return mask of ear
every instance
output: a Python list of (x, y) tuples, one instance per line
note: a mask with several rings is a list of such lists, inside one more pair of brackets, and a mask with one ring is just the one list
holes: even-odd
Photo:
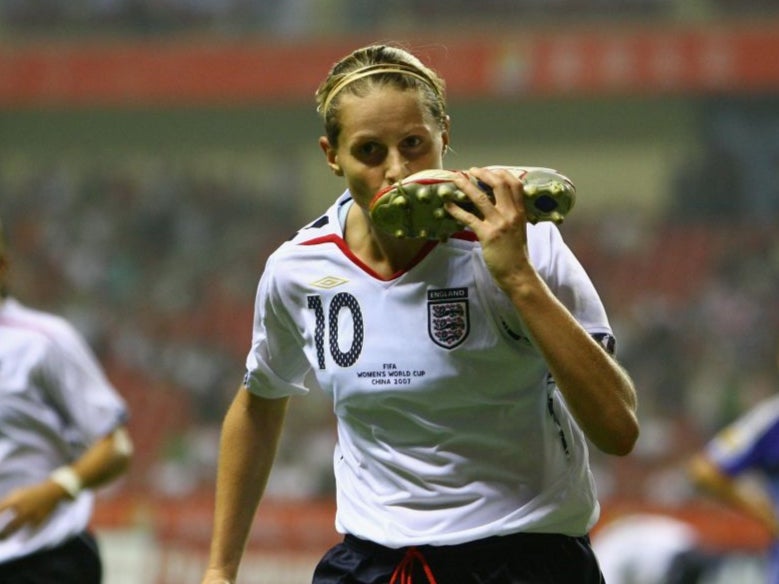
[(449, 151), (450, 147), (450, 125), (451, 119), (449, 115), (446, 115), (444, 121), (442, 133), (441, 137), (442, 139), (442, 157)]
[[(8, 256), (2, 248), (0, 247), (0, 298), (1, 298), (6, 287), (7, 277), (9, 271), (10, 263)], [(3, 244), (0, 241), (0, 246)]]
[(329, 142), (326, 136), (319, 137), (319, 144), (325, 155), (328, 165), (336, 176), (343, 176), (343, 171), (340, 165), (339, 165), (336, 151)]

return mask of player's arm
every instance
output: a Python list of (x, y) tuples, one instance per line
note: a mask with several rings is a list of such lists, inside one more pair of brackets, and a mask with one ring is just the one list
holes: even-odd
[(215, 513), (209, 564), (202, 584), (230, 584), (234, 582), (257, 508), (266, 485), (275, 456), (287, 408), (288, 398), (272, 399), (261, 398), (242, 387), (238, 392), (225, 417), (222, 429), (217, 477)]
[(61, 501), (76, 498), (83, 489), (93, 489), (109, 483), (125, 472), (129, 466), (132, 455), (132, 443), (125, 427), (121, 426), (89, 447), (84, 454), (70, 465), (57, 469), (45, 480), (39, 483), (17, 489), (0, 501), (0, 513), (4, 513), (9, 519), (0, 533), (0, 538), (6, 537), (26, 525), (37, 526), (47, 519)]
[[(103, 438), (97, 441), (78, 459), (70, 466), (76, 478), (80, 483), (81, 488), (96, 488), (108, 484), (126, 472), (131, 462), (133, 451), (133, 446), (127, 427), (122, 425)], [(64, 488), (57, 480), (53, 481), (67, 491), (67, 484)]]
[(577, 422), (592, 443), (606, 454), (625, 455), (631, 451), (638, 437), (639, 429), (636, 415), (637, 399), (632, 380), (619, 364), (591, 337), (547, 287), (539, 275), (528, 264), (527, 273), (518, 277), (509, 288), (509, 296), (522, 315), (523, 320), (542, 354), (558, 387)]
[(693, 483), (700, 489), (727, 505), (745, 514), (764, 526), (774, 538), (779, 538), (779, 520), (771, 500), (766, 493), (754, 486), (738, 480), (724, 473), (708, 458), (703, 453), (693, 457), (688, 466), (688, 473)]
[(522, 186), (517, 178), (504, 171), (493, 172), (485, 169), (469, 169), (472, 174), (493, 188), (494, 202), (468, 180), (460, 177), (454, 181), (468, 196), (481, 213), (481, 218), (453, 204), (447, 204), (446, 210), (462, 223), (472, 228), (481, 242), (484, 260), (497, 284), (505, 291), (518, 311), (544, 358), (569, 408), (584, 432), (595, 446), (608, 454), (625, 455), (631, 451), (638, 437), (637, 399), (632, 380), (620, 366), (587, 332), (555, 296), (531, 263), (527, 246), (526, 218), (522, 201)]

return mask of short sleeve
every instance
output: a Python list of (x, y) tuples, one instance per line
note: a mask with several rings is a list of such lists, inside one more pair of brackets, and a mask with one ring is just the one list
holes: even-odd
[(735, 476), (751, 469), (774, 467), (779, 463), (779, 396), (764, 402), (722, 430), (711, 440), (706, 449), (706, 455), (722, 472), (731, 476)]
[[(609, 353), (614, 353), (614, 344), (613, 333), (604, 307), (599, 295), (584, 268), (564, 241), (556, 226), (548, 223), (528, 225), (528, 244), (531, 262), (552, 292), (563, 304), (588, 333), (594, 337)], [(502, 328), (514, 332), (509, 335), (522, 339), (528, 339), (529, 335), (510, 299), (495, 285), (490, 297), (491, 303), (497, 311)]]
[(105, 436), (127, 421), (129, 412), (124, 401), (107, 378), (96, 357), (85, 341), (73, 327), (63, 321), (54, 333), (48, 336), (49, 341), (40, 368), (42, 386), (54, 406), (67, 422), (66, 426), (73, 435), (66, 437), (69, 441), (87, 445)]
[(574, 317), (592, 335), (612, 332), (605, 309), (599, 295), (588, 274), (578, 259), (564, 241), (557, 227), (549, 223), (545, 224), (547, 235), (547, 245), (536, 253), (531, 249), (531, 258), (539, 263), (538, 269), (555, 295), (568, 309)]
[(283, 298), (277, 289), (278, 280), (274, 277), (273, 265), (273, 257), (268, 263), (258, 286), (255, 303), (251, 348), (247, 356), (244, 383), (248, 390), (255, 394), (263, 397), (272, 398), (306, 394), (309, 390), (305, 383), (306, 374), (311, 370), (302, 347), (302, 339), (298, 334), (283, 302)]

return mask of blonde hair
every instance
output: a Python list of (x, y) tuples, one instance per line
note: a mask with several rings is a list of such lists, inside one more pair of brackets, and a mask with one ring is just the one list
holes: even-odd
[(422, 92), (429, 112), (443, 127), (446, 119), (445, 83), (439, 75), (410, 52), (399, 47), (386, 45), (371, 45), (352, 52), (334, 65), (324, 82), (320, 85), (315, 94), (318, 112), (324, 122), (326, 134), (331, 144), (336, 145), (341, 126), (338, 118), (340, 98), (344, 93), (363, 95), (368, 87), (382, 84), (391, 85), (403, 89), (417, 89)]

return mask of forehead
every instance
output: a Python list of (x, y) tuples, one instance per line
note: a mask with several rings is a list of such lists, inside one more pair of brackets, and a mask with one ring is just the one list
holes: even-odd
[(374, 86), (365, 93), (360, 95), (351, 93), (343, 95), (340, 101), (339, 114), (342, 135), (361, 133), (371, 133), (383, 131), (403, 131), (412, 127), (425, 126), (431, 129), (435, 121), (426, 106), (423, 93), (417, 89), (400, 89), (390, 86)]

